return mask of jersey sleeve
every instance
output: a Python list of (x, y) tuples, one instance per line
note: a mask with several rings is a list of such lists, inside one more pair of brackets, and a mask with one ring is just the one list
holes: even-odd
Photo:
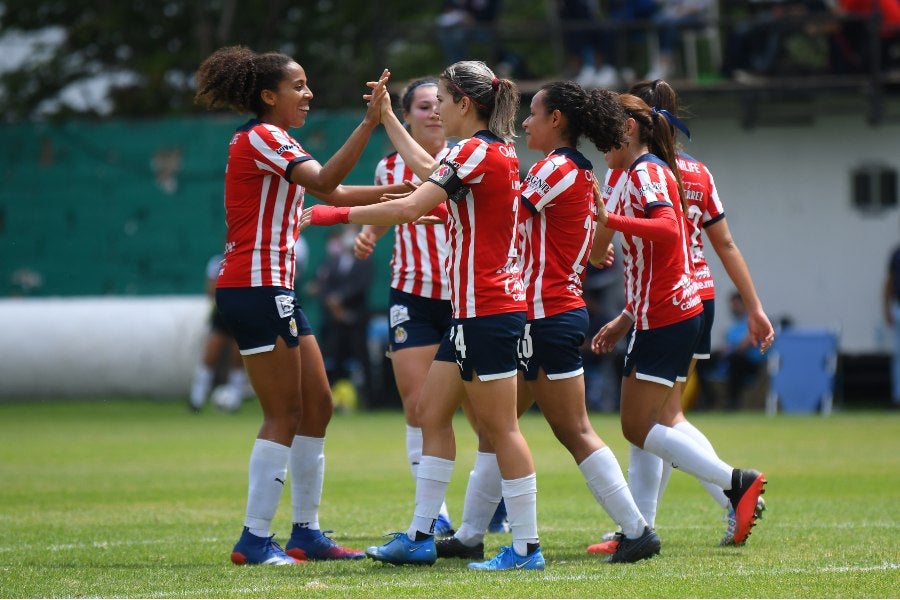
[(521, 194), (523, 203), (531, 208), (534, 213), (541, 211), (564, 192), (572, 186), (576, 179), (578, 171), (575, 165), (563, 157), (552, 156), (544, 159), (535, 164), (528, 172), (523, 183), (524, 189)]
[(248, 139), (255, 154), (255, 161), (260, 169), (272, 172), (289, 180), (290, 171), (298, 164), (314, 158), (302, 148), (299, 143), (280, 128), (266, 124), (260, 124), (253, 128), (249, 133)]

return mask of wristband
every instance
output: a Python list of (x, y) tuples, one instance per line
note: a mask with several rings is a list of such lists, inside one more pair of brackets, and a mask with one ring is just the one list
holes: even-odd
[(314, 205), (312, 208), (310, 223), (313, 225), (328, 226), (339, 224), (345, 224), (349, 223), (349, 219), (350, 207), (337, 207), (325, 205)]

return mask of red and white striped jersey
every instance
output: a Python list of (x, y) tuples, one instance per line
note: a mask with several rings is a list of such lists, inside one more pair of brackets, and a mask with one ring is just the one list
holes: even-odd
[[(608, 169), (605, 175), (604, 183), (601, 187), (601, 195), (608, 213), (622, 214), (618, 204), (622, 201), (624, 189), (628, 179), (626, 170), (618, 169)], [(632, 275), (632, 271), (629, 267), (631, 260), (629, 253), (629, 249), (623, 244), (620, 248), (624, 270), (626, 305), (629, 312), (633, 303), (633, 299), (628, 295), (634, 287), (629, 279)]]
[(676, 159), (680, 172), (688, 206), (686, 218), (687, 218), (689, 242), (694, 269), (694, 277), (697, 282), (701, 299), (708, 300), (716, 297), (712, 274), (704, 254), (702, 230), (724, 218), (724, 208), (719, 198), (712, 175), (703, 163), (684, 153), (679, 153)]
[[(392, 272), (391, 287), (413, 295), (435, 299), (450, 300), (449, 281), (447, 270), (447, 262), (449, 255), (447, 224), (430, 225), (400, 224), (394, 227), (394, 244), (391, 262)], [(409, 180), (417, 183), (421, 181), (404, 162), (401, 156), (395, 152), (381, 159), (376, 168), (374, 183), (378, 185), (388, 185)], [(439, 153), (435, 158), (439, 160), (449, 152), (449, 147)]]
[(635, 320), (635, 327), (642, 330), (660, 327), (682, 321), (701, 313), (702, 306), (693, 276), (693, 268), (687, 243), (686, 226), (674, 173), (662, 160), (651, 154), (644, 154), (629, 169), (620, 200), (616, 204), (616, 214), (635, 218), (647, 218), (652, 207), (663, 205), (671, 206), (675, 211), (679, 227), (679, 240), (673, 244), (654, 242), (623, 232), (623, 246), (625, 250), (626, 286), (626, 298)]
[(224, 258), (217, 284), (219, 288), (277, 286), (293, 289), (295, 264), (294, 256), (300, 217), (303, 207), (305, 188), (287, 180), (287, 174), (292, 167), (313, 158), (284, 129), (252, 119), (236, 131), (230, 143), (225, 179), (225, 205), (227, 232)]
[(451, 168), (463, 185), (458, 194), (452, 194), (447, 203), (450, 216), (449, 227), (451, 249), (449, 267), (451, 294), (454, 317), (460, 319), (514, 312), (526, 312), (525, 295), (517, 261), (517, 213), (519, 202), (519, 164), (514, 145), (505, 142), (488, 131), (480, 131), (471, 138), (462, 141), (453, 148), (430, 179), (441, 180)]
[(559, 148), (535, 164), (529, 171), (523, 182), (521, 197), (524, 208), (520, 209), (521, 267), (528, 307), (528, 319), (540, 319), (585, 306), (582, 285), (595, 229), (596, 209), (593, 198), (593, 166), (580, 152), (571, 148)]

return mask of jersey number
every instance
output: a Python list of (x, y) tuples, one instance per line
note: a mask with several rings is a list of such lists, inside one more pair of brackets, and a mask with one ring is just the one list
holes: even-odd
[(466, 348), (462, 324), (459, 324), (451, 328), (451, 339), (453, 340), (455, 348), (461, 359), (462, 358), (466, 358)]
[(533, 355), (533, 341), (530, 332), (531, 323), (526, 323), (524, 332), (518, 343), (518, 358), (530, 359)]

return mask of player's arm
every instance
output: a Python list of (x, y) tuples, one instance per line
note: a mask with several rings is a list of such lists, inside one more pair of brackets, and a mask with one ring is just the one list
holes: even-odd
[(386, 234), (390, 227), (384, 226), (365, 225), (361, 229), (355, 239), (353, 251), (354, 255), (357, 259), (364, 260), (368, 258), (372, 253), (378, 240)]
[(447, 200), (448, 195), (444, 188), (432, 181), (427, 181), (419, 186), (416, 190), (408, 194), (376, 204), (351, 207), (332, 207), (317, 205), (304, 210), (300, 223), (301, 230), (310, 225), (332, 225), (340, 223), (368, 224), (382, 226), (387, 226), (412, 222), (433, 209), (439, 204)]
[(391, 108), (389, 97), (382, 105), (381, 120), (392, 144), (407, 165), (420, 180), (425, 181), (437, 167), (438, 163), (409, 133), (403, 126)]
[(748, 267), (739, 248), (733, 239), (724, 216), (705, 229), (706, 234), (727, 273), (734, 284), (743, 301), (748, 313), (748, 323), (750, 336), (754, 344), (764, 353), (774, 341), (774, 329), (764, 311), (761, 301), (758, 296)]
[(374, 85), (372, 91), (363, 98), (369, 98), (367, 110), (361, 123), (357, 126), (337, 152), (323, 165), (314, 160), (303, 161), (292, 168), (289, 175), (292, 182), (323, 194), (329, 194), (341, 183), (357, 163), (372, 133), (381, 121), (381, 100), (388, 96), (386, 85), (390, 72), (385, 68), (380, 79)]
[(332, 206), (360, 206), (380, 202), (385, 194), (399, 194), (410, 190), (404, 183), (399, 184), (362, 186), (358, 185), (349, 186), (339, 185), (330, 192), (326, 193), (308, 187), (308, 192), (323, 202)]

